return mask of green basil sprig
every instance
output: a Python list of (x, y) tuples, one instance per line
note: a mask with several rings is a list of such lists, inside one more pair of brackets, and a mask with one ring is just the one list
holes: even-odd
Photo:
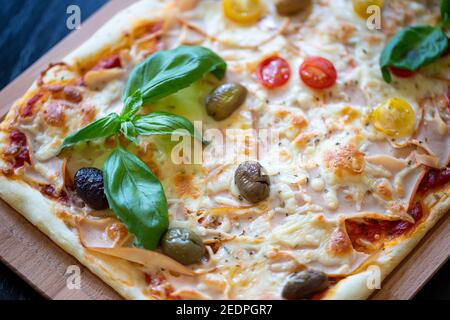
[(104, 173), (104, 188), (110, 207), (117, 216), (125, 225), (130, 233), (134, 234), (140, 245), (147, 249), (153, 250), (158, 244), (161, 237), (168, 227), (168, 211), (166, 199), (162, 185), (145, 163), (132, 153), (119, 146), (117, 146), (105, 162), (103, 167)]
[(381, 55), (380, 60), (380, 66), (384, 80), (389, 83), (393, 80), (389, 70), (389, 66), (411, 71), (416, 71), (420, 68), (428, 65), (435, 61), (445, 53), (449, 45), (449, 40), (441, 28), (450, 25), (450, 0), (441, 0), (441, 25), (436, 27), (430, 26), (418, 26), (408, 27), (401, 30), (388, 42)]
[[(137, 143), (133, 122), (135, 115), (143, 105), (154, 102), (189, 86), (203, 77), (206, 73), (211, 73), (220, 80), (224, 77), (227, 66), (224, 60), (212, 51), (200, 46), (181, 46), (171, 50), (156, 52), (134, 68), (129, 77), (122, 99), (125, 106), (120, 116), (114, 113), (98, 120), (66, 138), (62, 145), (62, 149), (83, 141), (106, 138), (115, 134), (119, 131), (129, 140)], [(172, 134), (174, 126), (181, 125), (180, 129), (190, 129), (194, 127), (185, 128), (187, 119), (174, 115), (159, 113), (152, 121), (161, 120), (160, 131), (166, 133), (151, 133), (155, 134)], [(175, 120), (171, 122), (166, 120), (171, 117)], [(163, 130), (164, 123), (170, 126)]]
[(445, 52), (448, 47), (448, 39), (444, 32), (439, 27), (423, 26), (416, 26), (403, 29), (392, 38), (387, 45), (382, 53), (380, 60), (380, 64), (384, 80), (390, 84), (392, 78), (388, 67), (394, 67), (411, 71), (415, 71), (435, 61)]
[(152, 103), (189, 86), (193, 83), (199, 80), (207, 73), (212, 73), (216, 78), (221, 79), (224, 77), (227, 66), (223, 59), (207, 48), (199, 46), (180, 46), (172, 50), (156, 52), (150, 56), (142, 63), (137, 66), (132, 72), (123, 96), (124, 101), (138, 93), (142, 98), (143, 104)]
[(137, 116), (133, 119), (133, 123), (137, 134), (145, 136), (154, 135), (167, 135), (172, 133), (177, 132), (181, 135), (185, 135), (196, 136), (196, 132), (193, 125), (190, 121), (185, 118), (181, 116), (176, 116), (172, 114), (164, 112), (155, 112), (148, 115), (141, 116)]
[(99, 119), (67, 137), (64, 140), (61, 148), (63, 149), (84, 141), (110, 137), (116, 133), (120, 127), (121, 121), (120, 117), (116, 113), (112, 113), (104, 117)]
[(144, 162), (127, 150), (122, 148), (118, 142), (117, 137), (119, 133), (132, 142), (137, 143), (137, 136), (162, 135), (169, 135), (175, 133), (182, 135), (188, 135), (200, 139), (200, 135), (196, 132), (192, 123), (184, 117), (164, 112), (156, 112), (146, 115), (136, 115), (143, 105), (154, 102), (189, 86), (203, 77), (206, 73), (211, 73), (220, 80), (224, 77), (227, 66), (223, 59), (210, 50), (203, 47), (193, 46), (182, 46), (171, 50), (157, 52), (149, 57), (132, 71), (122, 98), (125, 106), (120, 115), (113, 113), (92, 123), (67, 137), (63, 142), (61, 150), (85, 141), (116, 136), (116, 146), (114, 150), (104, 163), (105, 193), (110, 207), (131, 233), (135, 235), (137, 242), (145, 248), (152, 250), (158, 245), (160, 237), (166, 230), (168, 226), (168, 212), (166, 199), (162, 185)]
[(137, 143), (136, 136), (165, 135), (177, 134), (181, 136), (191, 136), (201, 140), (200, 134), (196, 131), (192, 122), (185, 117), (165, 112), (154, 112), (147, 115), (134, 115), (130, 120), (122, 122), (120, 130), (125, 137), (131, 141)]
[(156, 112), (146, 115), (136, 115), (126, 118), (115, 113), (112, 113), (90, 124), (65, 138), (62, 144), (61, 150), (79, 143), (87, 141), (110, 137), (121, 132), (125, 138), (137, 144), (138, 142), (136, 138), (139, 135), (145, 136), (154, 135), (170, 135), (172, 134), (187, 135), (200, 139), (200, 135), (194, 128), (193, 124), (186, 117), (164, 112)]

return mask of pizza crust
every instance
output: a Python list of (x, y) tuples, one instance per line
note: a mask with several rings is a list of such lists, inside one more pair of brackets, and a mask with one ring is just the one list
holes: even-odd
[[(99, 254), (93, 254), (83, 247), (75, 231), (70, 229), (56, 214), (54, 205), (38, 191), (23, 182), (12, 180), (0, 175), (0, 197), (37, 227), (64, 250), (73, 256), (126, 299), (150, 299), (144, 292), (146, 285), (142, 270), (138, 265), (116, 258)], [(142, 0), (132, 5), (115, 16), (101, 28), (84, 44), (66, 57), (63, 61), (71, 65), (77, 65), (82, 61), (94, 59), (106, 49), (113, 47), (119, 44), (122, 37), (130, 28), (130, 21), (136, 21), (140, 19), (150, 20), (165, 16), (170, 8), (164, 0)], [(371, 259), (370, 265), (379, 265), (382, 279), (386, 278), (392, 271), (413, 249), (424, 236), (450, 209), (449, 187), (444, 190), (435, 192), (441, 200), (432, 208), (428, 217), (412, 235), (386, 247)], [(366, 283), (371, 274), (366, 265), (363, 270), (344, 279), (326, 293), (323, 299), (367, 299), (375, 290), (367, 288)], [(28, 91), (29, 93), (37, 87), (35, 83)]]
[(60, 247), (79, 261), (91, 271), (113, 288), (126, 299), (147, 299), (142, 290), (144, 281), (142, 272), (137, 266), (124, 260), (98, 254), (91, 253), (83, 247), (75, 232), (68, 227), (63, 221), (56, 216), (55, 208), (51, 201), (42, 196), (42, 194), (28, 185), (20, 181), (16, 181), (0, 176), (0, 197), (29, 221), (38, 228)]
[(145, 20), (150, 21), (167, 15), (165, 8), (168, 8), (164, 0), (143, 0), (137, 2), (120, 12), (112, 18), (96, 32), (90, 38), (74, 51), (64, 58), (63, 60), (70, 65), (77, 65), (85, 61), (96, 59), (98, 55), (105, 51), (105, 49), (111, 49), (118, 45), (123, 38), (123, 35), (129, 32), (131, 24), (136, 21)]
[[(394, 240), (394, 244), (389, 244), (371, 259), (364, 267), (366, 269), (370, 266), (379, 266), (381, 275), (381, 280), (385, 279), (417, 245), (422, 238), (432, 229), (435, 224), (449, 212), (450, 208), (450, 186), (440, 190), (436, 190), (427, 196), (439, 197), (437, 204), (430, 209), (430, 212), (425, 221), (420, 224), (418, 228), (414, 230), (412, 235)], [(373, 276), (373, 272), (369, 270), (363, 270), (342, 280), (325, 295), (324, 299), (346, 299), (357, 300), (369, 298), (377, 289), (368, 289), (367, 283), (369, 277)]]

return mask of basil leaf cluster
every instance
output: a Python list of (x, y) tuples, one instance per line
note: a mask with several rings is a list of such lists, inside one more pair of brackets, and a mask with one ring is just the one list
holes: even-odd
[(206, 73), (211, 73), (218, 79), (222, 79), (226, 72), (227, 66), (224, 60), (207, 48), (196, 46), (181, 46), (174, 49), (155, 53), (134, 68), (130, 75), (126, 88), (122, 96), (124, 107), (120, 115), (116, 113), (112, 113), (90, 124), (65, 138), (62, 145), (61, 150), (81, 142), (116, 136), (116, 146), (105, 162), (103, 167), (105, 183), (104, 188), (110, 207), (116, 215), (125, 225), (130, 233), (134, 234), (139, 245), (151, 250), (156, 248), (162, 235), (168, 228), (168, 213), (167, 202), (162, 185), (157, 178), (144, 162), (131, 152), (121, 147), (118, 141), (119, 133), (132, 142), (138, 143), (138, 136), (163, 135), (175, 134), (192, 136), (197, 139), (201, 138), (190, 121), (184, 117), (164, 112), (155, 112), (145, 115), (137, 114), (142, 106), (159, 100), (189, 86), (203, 77)]
[(449, 44), (449, 40), (444, 32), (441, 28), (450, 25), (450, 0), (441, 0), (441, 22), (440, 26), (414, 26), (405, 28), (401, 30), (388, 42), (383, 51), (380, 58), (380, 65), (383, 79), (389, 83), (393, 80), (389, 70), (389, 66), (411, 71), (416, 71), (420, 68), (431, 64), (444, 54), (448, 48)]

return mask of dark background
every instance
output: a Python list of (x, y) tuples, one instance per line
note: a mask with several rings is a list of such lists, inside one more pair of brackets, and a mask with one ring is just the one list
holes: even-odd
[[(104, 4), (107, 0), (0, 0), (0, 90), (4, 87), (63, 38), (69, 31), (66, 26), (67, 15), (66, 10), (69, 5), (76, 4), (80, 6), (83, 21)], [(0, 300), (13, 299), (27, 300), (32, 299), (43, 299), (39, 294), (4, 265), (0, 262)], [(450, 261), (446, 264), (418, 294), (415, 299), (450, 299)]]

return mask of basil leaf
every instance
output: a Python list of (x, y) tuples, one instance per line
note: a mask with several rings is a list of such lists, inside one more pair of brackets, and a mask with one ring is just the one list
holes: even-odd
[(441, 0), (441, 21), (440, 25), (445, 28), (450, 27), (450, 0)]
[(83, 141), (98, 139), (102, 138), (106, 138), (115, 134), (119, 128), (121, 121), (119, 117), (116, 113), (112, 113), (107, 116), (97, 120), (65, 138), (62, 145), (62, 149), (66, 148)]
[(168, 227), (168, 209), (167, 202), (162, 185), (145, 163), (132, 153), (120, 147), (116, 148), (104, 163), (104, 188), (110, 207), (117, 216), (125, 225), (128, 231), (135, 235), (138, 242), (145, 248), (151, 250), (156, 248), (161, 237)]
[(138, 144), (138, 141), (136, 137), (137, 136), (137, 132), (133, 122), (129, 121), (126, 121), (121, 123), (121, 129), (120, 129), (122, 133), (125, 137), (126, 138), (136, 144)]
[(446, 50), (448, 46), (448, 39), (445, 34), (440, 28), (428, 26), (416, 26), (403, 29), (392, 38), (386, 46), (382, 53), (380, 60), (380, 65), (384, 80), (389, 83), (392, 79), (389, 71), (389, 67), (395, 67), (407, 70), (414, 71), (433, 62), (441, 56)]
[(139, 111), (143, 104), (141, 93), (140, 91), (136, 91), (133, 95), (126, 98), (124, 102), (125, 106), (121, 114), (124, 117), (128, 117), (133, 115)]
[(186, 87), (199, 80), (207, 73), (212, 73), (216, 78), (221, 79), (224, 77), (227, 66), (224, 60), (209, 49), (199, 46), (180, 46), (174, 49), (165, 51), (159, 51), (151, 55), (143, 62), (134, 68), (130, 76), (123, 97), (124, 102), (139, 91), (142, 98), (143, 104), (151, 103), (170, 95)]
[(180, 135), (189, 135), (194, 137), (199, 138), (199, 135), (197, 134), (193, 125), (189, 120), (184, 117), (164, 112), (156, 112), (143, 116), (136, 116), (133, 122), (135, 127), (138, 134), (146, 136), (153, 135), (168, 135), (172, 134), (176, 131), (179, 130), (177, 133)]

